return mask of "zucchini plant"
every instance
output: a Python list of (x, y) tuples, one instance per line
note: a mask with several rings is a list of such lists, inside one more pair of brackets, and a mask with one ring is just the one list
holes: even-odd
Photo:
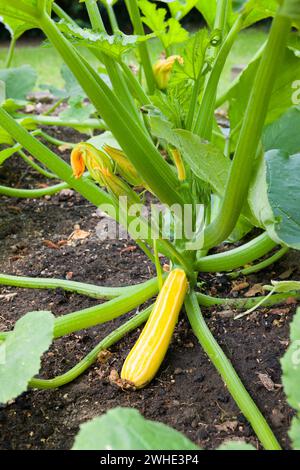
[[(114, 207), (116, 221), (125, 220), (121, 199), (127, 198), (126, 216), (142, 229), (136, 232), (130, 223), (127, 230), (156, 266), (157, 277), (140, 285), (117, 288), (108, 288), (70, 281), (38, 279), (0, 275), (0, 284), (32, 288), (61, 288), (108, 301), (103, 304), (56, 318), (53, 325), (53, 339), (106, 322), (125, 314), (157, 295), (156, 302), (130, 319), (107, 337), (77, 365), (61, 376), (45, 380), (31, 376), (24, 388), (55, 388), (68, 383), (85, 371), (96, 359), (99, 352), (115, 343), (127, 333), (148, 321), (136, 345), (125, 362), (122, 377), (134, 387), (143, 386), (153, 378), (166, 352), (180, 309), (184, 308), (193, 331), (210, 359), (219, 372), (232, 396), (266, 449), (281, 449), (277, 439), (207, 326), (201, 311), (202, 306), (227, 304), (244, 310), (259, 305), (272, 305), (300, 295), (299, 284), (257, 299), (220, 299), (207, 296), (197, 283), (202, 272), (228, 272), (232, 276), (259, 271), (284, 256), (289, 248), (300, 249), (299, 188), (300, 148), (299, 133), (291, 131), (299, 120), (299, 109), (293, 101), (295, 81), (300, 77), (299, 41), (300, 7), (297, 0), (282, 0), (233, 2), (229, 0), (186, 2), (173, 0), (163, 8), (145, 0), (125, 0), (134, 33), (128, 37), (122, 33), (109, 2), (113, 35), (107, 35), (96, 0), (84, 0), (92, 28), (82, 29), (51, 0), (0, 0), (0, 15), (40, 29), (58, 52), (95, 109), (96, 116), (93, 120), (106, 129), (106, 133), (73, 147), (70, 166), (29, 130), (18, 114), (4, 106), (0, 106), (0, 125), (11, 141), (8, 148), (26, 149), (45, 168), (62, 181), (60, 185), (29, 194), (33, 197), (54, 193), (63, 187), (70, 186), (96, 206), (104, 204)], [(246, 68), (225, 92), (218, 87), (225, 63), (239, 32), (257, 21), (272, 16), (272, 25), (266, 42)], [(140, 210), (133, 214), (134, 207), (148, 191), (169, 208), (189, 209), (190, 229), (179, 236), (181, 221), (178, 212), (170, 211), (170, 235), (164, 237), (162, 220), (156, 224), (155, 234)], [(190, 36), (179, 22), (195, 4), (207, 22), (207, 27)], [(260, 234), (236, 248), (215, 255), (208, 252), (222, 243), (242, 241), (256, 227)], [(226, 133), (215, 118), (215, 109), (226, 104), (231, 128)], [(19, 197), (29, 197), (27, 190), (0, 187), (0, 193)], [(148, 43), (157, 37), (163, 54), (153, 59)], [(0, 334), (5, 348), (17, 333), (18, 323), (14, 331)], [(81, 53), (85, 49), (90, 50), (99, 63), (99, 70)], [(10, 361), (0, 369), (0, 378), (6, 391), (5, 375), (14, 363)], [(164, 273), (160, 262), (159, 253), (169, 259), (170, 273)], [(13, 399), (21, 390), (15, 388), (2, 396)], [(137, 58), (135, 68), (129, 67), (132, 54)], [(260, 263), (244, 267), (264, 257)], [(151, 30), (145, 35), (144, 25)], [(81, 123), (89, 128), (91, 122)]]

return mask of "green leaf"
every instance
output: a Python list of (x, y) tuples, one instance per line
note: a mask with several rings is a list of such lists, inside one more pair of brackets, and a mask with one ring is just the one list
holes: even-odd
[(14, 145), (14, 140), (12, 138), (9, 133), (0, 126), (0, 144)]
[(277, 120), (267, 126), (264, 130), (263, 141), (264, 149), (266, 150), (279, 149), (288, 153), (291, 155), (296, 153), (300, 153), (300, 108), (292, 107)]
[(186, 16), (195, 6), (198, 2), (200, 0), (183, 0), (179, 1), (174, 1), (168, 2), (169, 9), (173, 18), (175, 18), (178, 20), (180, 20)]
[(34, 87), (36, 83), (37, 77), (36, 71), (32, 67), (28, 65), (24, 65), (18, 68), (14, 68), (4, 69), (0, 70), (0, 80), (5, 82), (6, 88), (6, 97), (11, 98), (15, 100), (24, 100), (28, 94)]
[(257, 221), (257, 225), (267, 230), (269, 235), (275, 242), (289, 246), (296, 249), (300, 249), (300, 215), (299, 211), (300, 197), (300, 154), (289, 156), (286, 152), (278, 150), (271, 150), (266, 153), (257, 170), (249, 189), (248, 201), (252, 212)]
[(230, 160), (226, 159), (220, 150), (212, 144), (205, 142), (198, 136), (186, 130), (178, 129), (172, 129), (169, 123), (158, 117), (153, 116), (150, 120), (153, 134), (157, 137), (166, 141), (178, 149), (181, 153), (183, 158), (197, 177), (211, 185), (214, 190), (217, 194), (222, 195), (224, 191), (230, 167)]
[(83, 122), (91, 116), (95, 111), (94, 105), (85, 103), (80, 96), (78, 97), (73, 97), (69, 99), (68, 104), (68, 108), (63, 111), (59, 114), (60, 117), (67, 120), (70, 119), (75, 119), (81, 122)]
[(183, 45), (183, 49), (179, 52), (183, 59), (183, 64), (180, 64), (177, 60), (174, 64), (171, 79), (171, 83), (179, 83), (185, 80), (189, 80), (190, 79), (194, 81), (197, 79), (204, 67), (207, 49), (210, 44), (210, 38), (207, 29), (200, 29), (197, 33), (192, 35), (187, 42)]
[(121, 150), (120, 146), (117, 141), (114, 137), (112, 133), (110, 131), (106, 131), (94, 137), (93, 137), (86, 141), (98, 149), (103, 151), (103, 147), (104, 145), (108, 145), (110, 146)]
[[(276, 120), (288, 109), (293, 105), (293, 86), (295, 82), (299, 80), (300, 74), (300, 59), (292, 50), (287, 49), (280, 73), (275, 80), (270, 102), (268, 113), (266, 120), (266, 125)], [(242, 72), (233, 86), (228, 92), (228, 97), (230, 105), (230, 119), (232, 128), (239, 124), (243, 118), (249, 99), (259, 62), (259, 58), (250, 63), (248, 67)]]
[(83, 29), (76, 25), (69, 23), (62, 19), (57, 25), (63, 34), (70, 39), (75, 40), (75, 43), (81, 46), (95, 48), (115, 59), (120, 60), (122, 55), (135, 47), (140, 43), (148, 40), (152, 35), (139, 36), (133, 35), (126, 35), (120, 32), (113, 35), (109, 35), (103, 32), (97, 33), (89, 29)]
[(300, 205), (300, 153), (291, 156), (287, 153), (279, 150), (268, 151), (266, 155), (267, 175), (268, 199), (275, 218), (275, 230), (278, 237), (287, 245), (296, 249), (300, 249), (300, 213), (299, 209)]
[(200, 450), (197, 446), (180, 433), (164, 424), (144, 419), (137, 410), (124, 408), (116, 408), (109, 411), (103, 416), (95, 418), (88, 422), (82, 425), (74, 443), (73, 450), (158, 450)]
[(209, 0), (211, 1), (203, 0), (198, 0), (196, 7), (200, 12), (203, 16), (210, 29), (213, 29), (216, 15), (217, 5), (217, 0)]
[(281, 364), (283, 372), (282, 381), (287, 398), (288, 402), (299, 414), (300, 410), (300, 309), (298, 308), (296, 315), (295, 315), (291, 324), (290, 335), (290, 345), (281, 361)]
[(244, 5), (243, 12), (248, 15), (243, 23), (243, 28), (246, 28), (262, 20), (267, 18), (274, 17), (278, 8), (278, 4), (277, 0), (248, 0)]
[(41, 363), (41, 356), (49, 347), (52, 341), (53, 336), (54, 318), (50, 312), (41, 311), (28, 313), (17, 322), (13, 331), (1, 345), (2, 355), (2, 360), (0, 364), (0, 381), (1, 385), (0, 392), (0, 403), (5, 403), (15, 398), (27, 389), (28, 383), (33, 376), (39, 372)]
[(286, 293), (298, 291), (300, 290), (300, 281), (271, 281), (271, 286), (266, 285), (264, 288), (266, 290), (272, 291), (275, 293)]
[[(289, 436), (292, 442), (293, 449), (296, 450), (300, 450), (300, 417), (294, 417), (292, 421), (292, 424), (289, 432)], [(299, 382), (299, 387), (300, 385), (300, 380)]]
[(142, 20), (154, 33), (154, 34), (158, 36), (167, 50), (171, 45), (186, 41), (188, 37), (188, 32), (182, 27), (177, 19), (173, 18), (166, 20), (167, 10), (163, 8), (159, 8), (153, 3), (151, 3), (147, 0), (139, 0), (139, 7), (143, 14)]
[(11, 157), (15, 152), (16, 154), (16, 149), (10, 147), (10, 148), (5, 149), (1, 151), (0, 152), (0, 164), (1, 166), (4, 162), (6, 160)]
[(229, 442), (222, 444), (218, 449), (218, 450), (225, 451), (252, 451), (257, 450), (250, 444), (248, 444), (244, 442)]
[(26, 31), (32, 27), (26, 23), (22, 21), (12, 18), (4, 16), (0, 16), (0, 22), (3, 23), (6, 28), (9, 32), (12, 38), (16, 40)]

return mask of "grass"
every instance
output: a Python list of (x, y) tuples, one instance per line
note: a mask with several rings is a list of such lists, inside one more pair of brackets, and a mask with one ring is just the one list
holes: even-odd
[[(47, 84), (61, 88), (63, 87), (63, 81), (60, 72), (62, 61), (60, 57), (52, 47), (40, 47), (33, 45), (26, 45), (22, 44), (16, 50), (13, 61), (12, 66), (17, 67), (23, 64), (30, 64), (38, 72), (38, 85), (43, 84)], [(221, 85), (223, 90), (227, 88), (232, 80), (231, 71), (233, 66), (243, 64), (247, 64), (252, 57), (267, 37), (267, 33), (261, 29), (249, 29), (249, 30), (241, 32), (228, 60), (223, 75)], [(7, 51), (7, 47), (0, 47), (0, 68), (3, 67)], [(96, 64), (95, 59), (87, 52), (89, 60)], [(154, 43), (153, 51), (157, 51), (157, 47)]]

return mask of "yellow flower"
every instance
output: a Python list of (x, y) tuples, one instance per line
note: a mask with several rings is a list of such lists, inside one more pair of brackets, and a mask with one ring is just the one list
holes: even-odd
[(179, 64), (183, 64), (184, 62), (183, 58), (179, 55), (173, 55), (169, 57), (168, 58), (159, 60), (159, 61), (154, 64), (153, 69), (154, 75), (159, 89), (166, 89), (168, 85), (173, 67), (176, 60)]
[(85, 142), (81, 142), (74, 148), (71, 154), (71, 164), (75, 178), (77, 179), (81, 177), (85, 170), (85, 167), (87, 167), (93, 179), (97, 181), (99, 184), (104, 185), (101, 172), (102, 169), (106, 168), (112, 171), (113, 166), (111, 160), (105, 153), (98, 150), (92, 145)]

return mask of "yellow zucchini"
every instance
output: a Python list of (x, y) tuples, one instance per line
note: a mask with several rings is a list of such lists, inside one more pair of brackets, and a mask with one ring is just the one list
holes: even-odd
[(159, 368), (164, 358), (170, 343), (188, 288), (188, 282), (185, 272), (181, 269), (174, 269), (168, 276), (158, 296), (150, 316), (138, 340), (127, 357), (123, 366), (121, 374), (121, 378), (131, 383), (137, 388), (141, 388), (152, 380)]

